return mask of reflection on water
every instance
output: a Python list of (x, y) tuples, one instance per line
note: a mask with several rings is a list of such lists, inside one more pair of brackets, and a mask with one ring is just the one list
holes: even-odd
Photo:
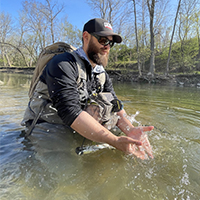
[(114, 84), (117, 95), (123, 100), (125, 108), (131, 119), (137, 114), (133, 122), (137, 127), (138, 123), (145, 125), (154, 125), (155, 129), (148, 133), (152, 145), (155, 159), (142, 161), (124, 154), (116, 150), (110, 150), (106, 149), (78, 157), (75, 153), (75, 147), (80, 144), (80, 139), (68, 130), (65, 134), (60, 133), (52, 135), (50, 130), (47, 130), (47, 135), (40, 137), (40, 142), (34, 142), (19, 136), (23, 128), (19, 125), (28, 101), (28, 89), (30, 82), (30, 76), (11, 74), (0, 74), (0, 160), (1, 164), (0, 173), (0, 200), (19, 199), (51, 200), (76, 199), (80, 200), (89, 199), (107, 199), (111, 200), (130, 199), (138, 200), (145, 199), (199, 199), (200, 193), (200, 109), (199, 105), (200, 93), (200, 88), (194, 88), (174, 87), (150, 85), (126, 84), (118, 83)]

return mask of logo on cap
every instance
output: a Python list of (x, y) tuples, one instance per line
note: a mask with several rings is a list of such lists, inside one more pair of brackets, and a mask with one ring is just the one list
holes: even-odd
[(109, 29), (112, 30), (112, 27), (110, 23), (106, 22), (104, 22), (104, 27)]

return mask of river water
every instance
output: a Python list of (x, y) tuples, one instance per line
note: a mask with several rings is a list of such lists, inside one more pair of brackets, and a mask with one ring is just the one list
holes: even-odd
[[(134, 83), (114, 83), (115, 90), (119, 98), (124, 101), (124, 106), (135, 126), (139, 124), (146, 125), (155, 125), (154, 130), (148, 133), (153, 150), (154, 158), (143, 161), (134, 157), (126, 155), (116, 150), (105, 149), (80, 156), (77, 155), (69, 142), (69, 137), (70, 133), (63, 134), (59, 133), (52, 142), (47, 136), (45, 147), (35, 147), (31, 141), (20, 136), (20, 132), (24, 129), (19, 125), (28, 101), (28, 96), (27, 94), (31, 76), (27, 75), (12, 74), (0, 73), (0, 200), (62, 200), (66, 199), (81, 200), (149, 200), (154, 199), (158, 200), (165, 199), (184, 199), (199, 200), (200, 194), (200, 88), (175, 87), (145, 84), (141, 85)], [(70, 143), (77, 145), (71, 137)]]

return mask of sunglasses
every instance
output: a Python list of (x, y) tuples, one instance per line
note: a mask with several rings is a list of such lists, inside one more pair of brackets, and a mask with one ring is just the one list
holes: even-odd
[(106, 37), (102, 36), (99, 36), (95, 34), (91, 33), (91, 35), (95, 37), (101, 45), (106, 46), (109, 44), (110, 46), (110, 48), (112, 48), (114, 44), (114, 41), (110, 40)]

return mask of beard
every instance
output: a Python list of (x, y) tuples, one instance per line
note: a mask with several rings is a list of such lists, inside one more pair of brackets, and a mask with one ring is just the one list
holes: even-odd
[(103, 54), (105, 55), (100, 54), (100, 53), (97, 46), (95, 44), (92, 39), (91, 39), (89, 43), (87, 52), (89, 59), (93, 61), (94, 63), (98, 65), (103, 65), (101, 66), (106, 67), (108, 63), (109, 54)]

